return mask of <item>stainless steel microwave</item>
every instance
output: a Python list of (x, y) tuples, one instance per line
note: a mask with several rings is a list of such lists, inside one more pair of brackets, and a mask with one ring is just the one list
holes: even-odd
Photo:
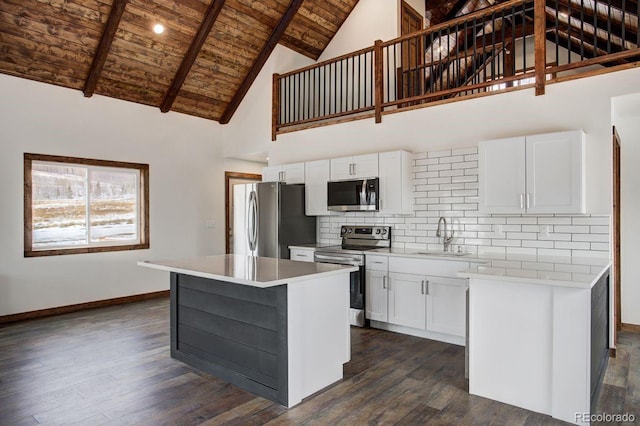
[(379, 211), (379, 178), (370, 178), (366, 179), (339, 181), (332, 181), (328, 182), (327, 208), (331, 211)]

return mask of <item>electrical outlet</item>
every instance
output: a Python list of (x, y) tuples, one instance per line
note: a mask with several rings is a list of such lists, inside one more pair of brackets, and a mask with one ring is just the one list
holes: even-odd
[(207, 220), (206, 222), (206, 226), (208, 229), (212, 229), (216, 228), (216, 221), (214, 220)]
[(539, 232), (541, 237), (548, 237), (550, 230), (548, 225), (541, 225), (539, 228)]

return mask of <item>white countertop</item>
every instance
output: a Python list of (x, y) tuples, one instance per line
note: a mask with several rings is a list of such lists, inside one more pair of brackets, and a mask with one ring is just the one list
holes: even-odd
[(469, 270), (457, 273), (461, 277), (475, 279), (487, 279), (547, 285), (590, 289), (611, 265), (611, 260), (600, 258), (585, 258), (565, 256), (524, 256), (502, 256), (498, 258), (494, 256), (484, 256), (485, 263), (472, 263)]
[(358, 270), (357, 267), (294, 261), (286, 259), (280, 259), (228, 254), (175, 260), (142, 261), (137, 264), (145, 267), (223, 281), (263, 288), (285, 284), (289, 284), (314, 278), (353, 272)]
[[(418, 258), (423, 259), (468, 262), (470, 266), (468, 270), (459, 272), (458, 276), (464, 278), (491, 279), (580, 288), (591, 288), (606, 269), (611, 266), (611, 260), (604, 258), (588, 258), (565, 256), (502, 255), (490, 253), (468, 253), (462, 256), (448, 255), (441, 252), (429, 252), (424, 250), (392, 248), (370, 250), (366, 251), (365, 255), (379, 255)], [(292, 246), (289, 248), (321, 248), (325, 244), (311, 244), (303, 246)]]

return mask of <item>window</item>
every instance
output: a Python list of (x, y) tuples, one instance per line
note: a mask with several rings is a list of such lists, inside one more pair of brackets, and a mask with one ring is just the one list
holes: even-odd
[(149, 248), (148, 186), (149, 178), (149, 165), (128, 163), (24, 153), (24, 253), (25, 257), (140, 249)]

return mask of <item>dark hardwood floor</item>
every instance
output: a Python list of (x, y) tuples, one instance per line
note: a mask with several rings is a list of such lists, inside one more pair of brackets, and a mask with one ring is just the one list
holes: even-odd
[[(563, 423), (543, 415), (467, 394), (468, 383), (464, 378), (464, 348), (453, 345), (371, 329), (352, 329), (352, 361), (345, 366), (345, 377), (342, 382), (288, 410), (174, 360), (169, 357), (168, 300), (160, 299), (23, 322), (0, 328), (0, 425), (59, 424), (98, 425), (161, 424), (178, 425), (201, 424), (211, 425), (314, 424), (321, 425), (400, 424), (550, 425)], [(599, 412), (615, 413), (632, 412), (640, 420), (640, 334), (621, 333), (617, 359), (610, 360), (598, 408)]]

